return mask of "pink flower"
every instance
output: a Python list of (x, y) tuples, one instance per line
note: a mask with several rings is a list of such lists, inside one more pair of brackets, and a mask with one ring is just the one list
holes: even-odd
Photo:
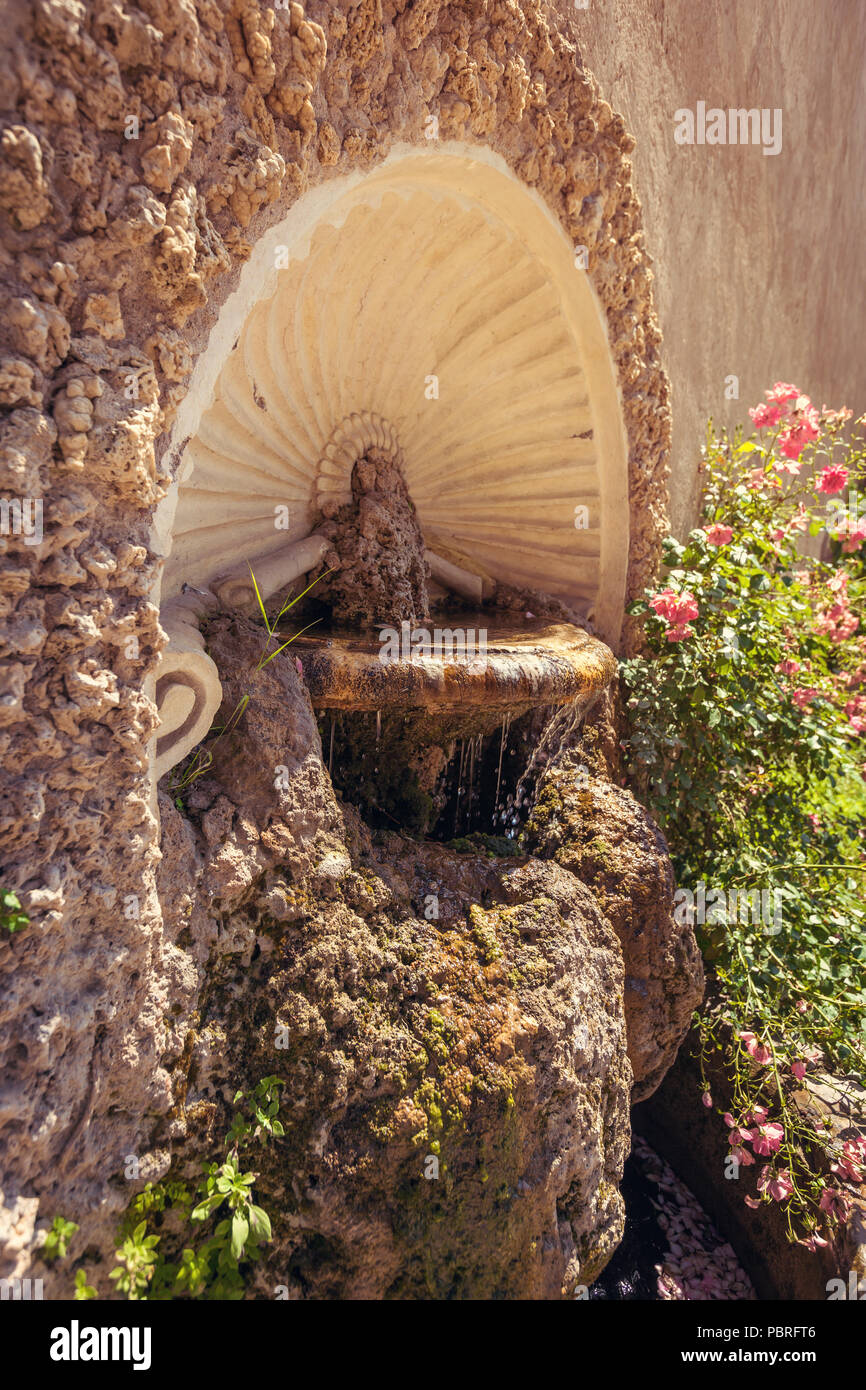
[(303, 677), (303, 667), (302, 663), (300, 659), (296, 657), (295, 662), (296, 668), (300, 676)]
[(650, 596), (649, 603), (654, 612), (669, 624), (667, 638), (669, 642), (682, 640), (686, 637), (694, 635), (694, 630), (689, 625), (692, 619), (698, 618), (699, 609), (693, 594), (686, 591), (679, 595), (669, 588)]
[(844, 533), (845, 538), (842, 542), (842, 550), (846, 553), (852, 553), (858, 549), (866, 539), (866, 518), (862, 518), (852, 526), (849, 519), (846, 520), (846, 525), (841, 532), (836, 534), (836, 539), (840, 539)]
[(739, 1040), (743, 1042), (747, 1050), (752, 1058), (761, 1065), (765, 1065), (770, 1062), (772, 1054), (767, 1047), (759, 1043), (754, 1033), (748, 1032), (742, 1032), (738, 1034)]
[(839, 1177), (845, 1181), (858, 1184), (863, 1181), (863, 1176), (861, 1168), (846, 1157), (830, 1164), (831, 1170)]
[(765, 391), (765, 396), (768, 401), (773, 402), (782, 407), (789, 407), (784, 413), (788, 415), (792, 401), (797, 401), (801, 395), (799, 388), (789, 383), (776, 382), (771, 390)]
[(696, 601), (692, 593), (684, 592), (681, 596), (680, 604), (677, 613), (677, 620), (681, 622), (688, 622), (696, 619), (699, 615), (699, 609)]
[(755, 1159), (750, 1152), (741, 1146), (737, 1145), (732, 1147), (728, 1156), (736, 1161), (738, 1165), (747, 1166), (754, 1165)]
[(761, 489), (766, 486), (780, 488), (782, 483), (779, 478), (771, 474), (766, 474), (763, 468), (756, 468), (749, 472), (746, 479), (748, 486), (755, 490)]
[(793, 441), (790, 435), (780, 436), (780, 450), (789, 461), (778, 465), (781, 472), (791, 476), (799, 476), (802, 467), (801, 463), (797, 461), (804, 445), (799, 445)]
[(807, 1064), (803, 1061), (797, 1061), (792, 1063), (790, 1068), (791, 1072), (798, 1081), (802, 1081), (806, 1075), (807, 1069)]
[(757, 1189), (762, 1192), (766, 1191), (773, 1200), (782, 1201), (791, 1195), (794, 1189), (787, 1169), (778, 1170), (772, 1177), (769, 1166), (763, 1166), (757, 1181)]
[(749, 409), (749, 414), (754, 424), (757, 429), (772, 428), (782, 419), (782, 412), (779, 406), (760, 404), (756, 407)]
[(733, 532), (732, 528), (719, 523), (715, 523), (707, 529), (706, 537), (709, 544), (718, 547), (722, 546), (731, 541)]
[(843, 407), (837, 411), (829, 408), (823, 404), (821, 411), (821, 418), (830, 424), (837, 423), (843, 423), (852, 418), (853, 412), (851, 409)]
[(745, 1129), (734, 1124), (728, 1137), (729, 1144), (732, 1148), (739, 1149), (746, 1143), (752, 1141), (752, 1133), (750, 1129)]
[(861, 1137), (855, 1140), (846, 1142), (843, 1146), (842, 1156), (839, 1161), (830, 1164), (832, 1171), (845, 1180), (852, 1183), (858, 1184), (864, 1181), (863, 1166), (866, 1162), (866, 1141)]
[(707, 1108), (711, 1108), (713, 1103), (711, 1094), (708, 1090), (702, 1093), (702, 1101), (703, 1105)]
[(741, 1146), (751, 1142), (752, 1136), (750, 1129), (742, 1127), (735, 1122), (731, 1114), (726, 1112), (723, 1118), (730, 1131), (728, 1141), (732, 1151), (732, 1156), (738, 1157), (743, 1163), (750, 1163), (754, 1160)]
[(804, 999), (797, 1000), (794, 1007), (800, 1013), (805, 1015), (811, 1007), (811, 1004)]
[[(778, 382), (772, 397), (781, 408), (787, 426), (779, 435), (778, 443), (781, 454), (787, 459), (797, 461), (805, 446), (818, 438), (820, 430), (820, 416), (807, 396), (795, 393), (797, 388)], [(781, 465), (785, 471), (796, 472), (790, 465)], [(772, 393), (767, 393), (769, 399)]]
[(761, 1106), (756, 1106), (743, 1118), (746, 1124), (751, 1126), (763, 1123), (767, 1118), (768, 1113), (765, 1107)]
[(649, 605), (658, 616), (670, 621), (677, 608), (678, 597), (672, 589), (668, 588), (649, 597)]
[(811, 688), (802, 688), (794, 690), (791, 697), (794, 704), (801, 709), (805, 708), (817, 698), (820, 693), (818, 689), (809, 687)]
[(813, 1253), (816, 1253), (818, 1249), (828, 1247), (829, 1243), (826, 1239), (822, 1238), (816, 1231), (809, 1236), (796, 1242), (802, 1245)]
[(747, 1195), (743, 1197), (746, 1205), (753, 1209), (757, 1209), (761, 1205), (760, 1201)]
[(753, 1149), (755, 1154), (768, 1157), (773, 1153), (777, 1152), (784, 1137), (784, 1128), (776, 1122), (757, 1127), (751, 1132)]
[(831, 495), (841, 493), (847, 483), (850, 471), (842, 465), (831, 465), (823, 470), (820, 474), (816, 486), (816, 492)]
[(792, 659), (786, 659), (776, 664), (775, 670), (780, 673), (786, 675), (792, 675), (797, 673), (800, 668), (800, 662)]
[[(788, 432), (798, 427), (798, 423), (809, 411), (813, 415), (816, 426), (819, 418), (808, 397), (802, 395), (797, 387), (787, 383), (777, 382), (771, 390), (765, 391), (767, 404), (760, 404), (748, 411), (756, 429), (775, 428), (782, 420), (793, 421)], [(811, 416), (807, 416), (811, 425)]]
[(841, 1224), (847, 1220), (851, 1204), (842, 1192), (833, 1188), (826, 1188), (822, 1193), (818, 1206), (829, 1215), (838, 1219)]
[(847, 597), (843, 596), (844, 601), (837, 602), (826, 609), (819, 609), (815, 614), (814, 628), (817, 633), (829, 636), (833, 644), (839, 644), (848, 639), (859, 627), (859, 619), (847, 605)]
[(683, 640), (688, 637), (695, 635), (695, 629), (687, 624), (670, 627), (666, 635), (667, 642), (674, 642)]

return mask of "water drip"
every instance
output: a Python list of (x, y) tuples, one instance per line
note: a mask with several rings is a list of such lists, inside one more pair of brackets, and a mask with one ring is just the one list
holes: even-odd
[(573, 727), (578, 722), (578, 714), (573, 705), (564, 705), (555, 712), (543, 732), (543, 736), (534, 744), (531, 756), (517, 784), (515, 792), (515, 803), (519, 808), (531, 803), (535, 784), (546, 766), (554, 749), (562, 745)]
[(475, 741), (473, 738), (470, 742), (469, 770), (468, 781), (469, 781), (467, 802), (466, 827), (467, 833), (471, 830), (473, 796), (475, 792)]
[(508, 731), (511, 719), (510, 713), (503, 716), (501, 728), (500, 748), (499, 753), (494, 808), (492, 818), (495, 828), (499, 811), (503, 758)]
[[(355, 632), (334, 628), (298, 636), (306, 681), (319, 721), (330, 774), (338, 791), (381, 828), (401, 827), (442, 841), (483, 831), (516, 840), (526, 819), (540, 771), (548, 760), (552, 740), (541, 736), (556, 708), (568, 711), (554, 720), (555, 729), (567, 731), (611, 677), (615, 662), (605, 647), (573, 625), (536, 622), (526, 628), (487, 627), (489, 616), (482, 611), (450, 616), (448, 651), (442, 629), (432, 629), (443, 650), (416, 662), (410, 640), (418, 624), (403, 623), (384, 662), (380, 634), (374, 630)], [(483, 662), (470, 652), (467, 637), (463, 657), (455, 650), (456, 636), (488, 631)]]
[(460, 795), (461, 797), (465, 755), (465, 740), (459, 740), (460, 748), (460, 752), (456, 794), (455, 799), (454, 822), (453, 834), (456, 838), (458, 832)]

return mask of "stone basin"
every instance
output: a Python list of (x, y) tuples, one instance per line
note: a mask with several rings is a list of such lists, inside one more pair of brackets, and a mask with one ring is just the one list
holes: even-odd
[(587, 708), (615, 677), (617, 661), (605, 644), (582, 629), (569, 623), (527, 619), (520, 622), (496, 622), (488, 611), (463, 611), (425, 623), (408, 623), (366, 631), (315, 628), (298, 637), (288, 650), (303, 663), (304, 678), (316, 712), (375, 713), (390, 721), (400, 715), (431, 737), (434, 726), (439, 738), (484, 734), (498, 727), (506, 715), (516, 719), (534, 709), (566, 705)]

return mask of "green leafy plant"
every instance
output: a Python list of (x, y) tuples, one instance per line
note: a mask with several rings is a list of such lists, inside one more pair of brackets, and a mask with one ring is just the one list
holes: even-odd
[(214, 725), (207, 736), (215, 741), (207, 747), (200, 746), (194, 750), (186, 761), (178, 766), (170, 778), (169, 787), (176, 805), (181, 812), (184, 808), (183, 794), (211, 768), (213, 761), (214, 752), (223, 736), (228, 734), (237, 726), (249, 703), (250, 695), (244, 695), (238, 702), (225, 725)]
[[(647, 654), (623, 662), (630, 726), (625, 745), (630, 781), (666, 831), (678, 879), (691, 893), (715, 891), (736, 909), (697, 915), (696, 930), (709, 971), (708, 998), (697, 1019), (704, 1047), (722, 1057), (737, 1112), (726, 1116), (734, 1155), (748, 1167), (762, 1157), (755, 1201), (785, 1201), (790, 1236), (815, 1248), (845, 1212), (845, 1178), (861, 1171), (857, 1150), (846, 1154), (789, 1102), (791, 1091), (817, 1066), (860, 1079), (866, 1074), (866, 956), (863, 831), (866, 814), (862, 733), (866, 732), (866, 640), (860, 622), (866, 590), (859, 550), (866, 539), (866, 525), (845, 518), (838, 494), (866, 482), (863, 435), (847, 438), (848, 412), (817, 412), (795, 388), (779, 383), (752, 415), (760, 431), (750, 439), (708, 431), (703, 463), (705, 521), (682, 544), (671, 537), (664, 546), (664, 587), (649, 590), (630, 610), (644, 618)], [(804, 552), (802, 538), (825, 530), (830, 535), (832, 562)], [(773, 899), (770, 921), (753, 911), (756, 891)]]
[(204, 1197), (191, 1212), (191, 1219), (203, 1222), (226, 1203), (231, 1214), (217, 1225), (214, 1234), (215, 1240), (227, 1239), (231, 1259), (236, 1265), (246, 1253), (248, 1241), (253, 1249), (252, 1258), (258, 1258), (258, 1241), (270, 1241), (271, 1227), (269, 1218), (264, 1210), (253, 1203), (251, 1190), (256, 1176), (251, 1172), (243, 1173), (236, 1159), (232, 1156), (220, 1165), (211, 1165), (205, 1178)]
[[(130, 1202), (122, 1246), (117, 1249), (118, 1266), (110, 1275), (126, 1298), (154, 1301), (180, 1297), (214, 1300), (240, 1300), (245, 1292), (244, 1266), (261, 1258), (262, 1246), (273, 1238), (269, 1214), (254, 1201), (255, 1172), (245, 1170), (239, 1159), (242, 1150), (284, 1137), (284, 1128), (278, 1117), (280, 1088), (285, 1084), (279, 1077), (263, 1077), (249, 1094), (239, 1089), (235, 1097), (236, 1112), (226, 1139), (226, 1159), (207, 1164), (193, 1194), (185, 1183), (174, 1179), (148, 1185)], [(182, 1238), (204, 1233), (204, 1240), (183, 1245), (179, 1259), (173, 1261), (157, 1250), (164, 1231), (180, 1229)]]
[(115, 1252), (120, 1264), (110, 1272), (109, 1278), (116, 1281), (118, 1291), (125, 1294), (129, 1300), (143, 1299), (154, 1274), (154, 1267), (157, 1261), (156, 1247), (160, 1238), (155, 1235), (147, 1235), (147, 1221), (141, 1221)]
[(0, 893), (0, 930), (10, 936), (30, 925), (29, 917), (23, 910), (20, 900), (14, 892), (3, 889)]
[(66, 1220), (60, 1216), (56, 1216), (50, 1229), (46, 1234), (44, 1243), (40, 1253), (43, 1259), (47, 1262), (65, 1258), (70, 1240), (79, 1228), (77, 1224)]
[(75, 1287), (73, 1295), (74, 1300), (79, 1301), (93, 1300), (97, 1298), (97, 1290), (92, 1286), (87, 1283), (86, 1273), (84, 1269), (77, 1269), (75, 1277)]
[(277, 1117), (280, 1104), (278, 1090), (286, 1084), (275, 1075), (260, 1079), (250, 1096), (239, 1089), (234, 1098), (234, 1105), (246, 1103), (248, 1115), (236, 1112), (226, 1141), (234, 1147), (243, 1145), (252, 1140), (259, 1140), (264, 1146), (270, 1137), (279, 1138), (284, 1137), (284, 1127)]

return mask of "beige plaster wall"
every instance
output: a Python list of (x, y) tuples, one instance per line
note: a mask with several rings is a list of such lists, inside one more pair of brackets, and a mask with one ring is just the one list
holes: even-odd
[[(675, 530), (686, 529), (694, 514), (696, 462), (707, 416), (735, 424), (777, 379), (796, 382), (816, 402), (866, 409), (866, 357), (862, 350), (862, 311), (866, 293), (863, 223), (866, 209), (866, 5), (860, 0), (637, 0), (591, 0), (584, 11), (569, 0), (555, 0), (560, 13), (571, 16), (582, 59), (638, 141), (632, 157), (650, 253), (655, 257), (656, 303), (663, 332), (662, 356), (672, 383), (673, 424), (671, 510)], [(674, 111), (701, 101), (708, 106), (782, 108), (782, 150), (766, 157), (758, 147), (678, 146), (674, 141)], [(726, 375), (739, 376), (740, 400), (724, 401)]]

